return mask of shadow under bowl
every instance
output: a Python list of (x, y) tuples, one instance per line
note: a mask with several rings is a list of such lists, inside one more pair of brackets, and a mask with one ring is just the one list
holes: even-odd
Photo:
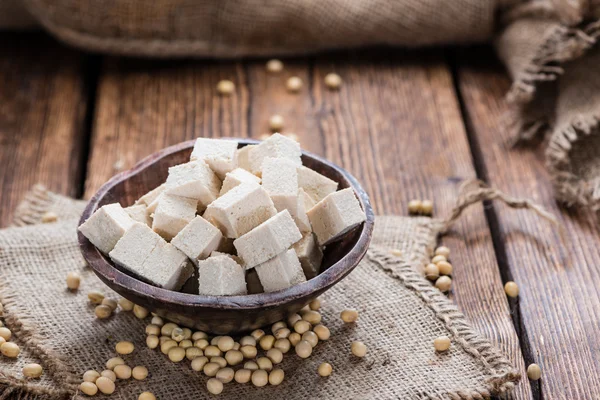
[[(101, 280), (120, 295), (157, 314), (181, 325), (215, 334), (232, 334), (252, 330), (283, 319), (299, 310), (338, 282), (354, 269), (365, 255), (371, 239), (374, 222), (374, 215), (368, 196), (354, 177), (345, 170), (318, 156), (303, 151), (302, 160), (304, 165), (339, 183), (339, 189), (352, 187), (367, 217), (363, 224), (344, 235), (342, 239), (330, 244), (325, 249), (320, 274), (306, 282), (275, 292), (237, 296), (210, 296), (197, 294), (197, 272), (186, 284), (182, 292), (171, 291), (150, 285), (127, 273), (99, 251), (87, 238), (78, 232), (78, 239), (83, 257)], [(89, 202), (80, 220), (80, 224), (87, 220), (97, 209), (107, 204), (118, 202), (124, 207), (131, 205), (140, 197), (166, 181), (169, 167), (188, 161), (195, 141), (191, 140), (164, 149), (147, 157), (131, 169), (115, 176), (102, 186)], [(254, 140), (236, 139), (240, 147), (260, 143)]]

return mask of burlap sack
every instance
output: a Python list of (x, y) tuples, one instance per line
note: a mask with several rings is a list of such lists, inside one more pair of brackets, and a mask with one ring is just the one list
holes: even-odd
[[(323, 316), (332, 333), (331, 339), (319, 344), (309, 359), (303, 360), (292, 354), (287, 355), (281, 365), (287, 377), (281, 386), (260, 388), (234, 383), (227, 384), (222, 396), (226, 398), (303, 400), (312, 398), (343, 399), (478, 399), (510, 391), (519, 377), (504, 355), (471, 328), (454, 305), (417, 272), (430, 254), (438, 233), (445, 226), (440, 221), (424, 218), (378, 216), (372, 245), (363, 262), (347, 277), (324, 295)], [(118, 312), (108, 320), (97, 320), (85, 294), (94, 288), (108, 292), (82, 259), (76, 241), (76, 219), (72, 218), (74, 210), (81, 211), (82, 204), (37, 188), (19, 209), (14, 227), (0, 231), (0, 300), (5, 306), (5, 321), (25, 351), (16, 361), (0, 359), (0, 399), (11, 394), (29, 398), (59, 399), (75, 396), (83, 371), (91, 368), (102, 370), (106, 360), (115, 355), (114, 346), (118, 340), (132, 340), (136, 347), (134, 354), (124, 357), (129, 365), (146, 365), (151, 375), (144, 381), (118, 381), (116, 393), (110, 398), (135, 399), (143, 390), (151, 390), (159, 399), (180, 400), (208, 398), (205, 375), (191, 370), (188, 360), (178, 364), (171, 363), (160, 351), (148, 349), (145, 345), (144, 325), (149, 322), (136, 319), (130, 312)], [(22, 364), (38, 359), (46, 368), (41, 380), (24, 381), (21, 372)], [(354, 307), (360, 311), (360, 319), (356, 326), (345, 326), (338, 318), (339, 309)], [(81, 272), (83, 283), (74, 294), (66, 289), (64, 281), (68, 271)], [(364, 341), (369, 348), (367, 358), (359, 360), (350, 355), (349, 347), (352, 340)], [(443, 355), (433, 351), (432, 341), (441, 334), (452, 338), (451, 350)], [(48, 224), (35, 224), (47, 208), (60, 214), (59, 222)], [(317, 366), (326, 360), (334, 366), (334, 374), (325, 380), (316, 374)], [(402, 257), (392, 256), (389, 249), (401, 249)]]
[(359, 0), (163, 0), (157, 1), (133, 0), (25, 0), (26, 8), (44, 27), (64, 41), (91, 50), (130, 55), (144, 55), (156, 57), (191, 56), (237, 57), (249, 55), (298, 54), (330, 49), (382, 44), (409, 46), (418, 46), (452, 42), (458, 43), (483, 41), (491, 36), (496, 2), (489, 0)]
[(600, 0), (566, 2), (546, 0), (526, 3), (512, 9), (504, 15), (505, 27), (496, 40), (497, 51), (513, 78), (513, 84), (506, 98), (513, 105), (509, 119), (511, 127), (519, 138), (528, 139), (540, 134), (548, 134), (547, 160), (557, 197), (569, 205), (577, 205), (596, 210), (600, 209), (600, 71), (598, 67), (600, 59), (600, 49), (597, 42), (600, 36)]

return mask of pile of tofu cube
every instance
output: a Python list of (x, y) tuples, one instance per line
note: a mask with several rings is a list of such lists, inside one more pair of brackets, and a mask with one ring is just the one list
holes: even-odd
[(170, 290), (179, 290), (192, 275), (198, 276), (199, 294), (225, 296), (278, 291), (306, 281), (319, 273), (323, 255), (323, 248), (364, 222), (366, 217), (352, 189), (338, 190), (338, 183), (302, 165), (300, 145), (292, 139), (276, 133), (258, 145), (248, 145), (239, 149), (237, 140), (197, 138), (189, 162), (169, 168), (167, 181), (141, 197), (134, 205), (124, 208), (118, 203), (104, 205), (79, 227), (81, 233), (116, 264), (136, 277), (153, 285)]

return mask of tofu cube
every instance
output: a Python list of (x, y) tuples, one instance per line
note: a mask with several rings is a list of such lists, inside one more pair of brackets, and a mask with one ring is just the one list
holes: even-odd
[(154, 285), (169, 290), (179, 290), (192, 275), (194, 271), (194, 268), (184, 253), (180, 251), (173, 245), (162, 240), (154, 249), (146, 259), (139, 274), (139, 276)]
[(309, 232), (304, 234), (303, 238), (292, 246), (300, 261), (302, 268), (307, 279), (311, 279), (319, 273), (323, 257), (323, 253), (317, 242), (313, 232)]
[(310, 224), (306, 214), (306, 210), (304, 206), (304, 198), (300, 199), (300, 194), (298, 189), (297, 166), (289, 160), (284, 158), (268, 158), (263, 162), (262, 181), (262, 185), (269, 194), (278, 212), (280, 212), (287, 209), (296, 223), (301, 232), (307, 232), (311, 230)]
[(247, 270), (272, 258), (286, 250), (293, 244), (301, 239), (302, 235), (288, 211), (284, 210), (234, 241), (234, 245), (237, 251), (238, 256), (244, 261)]
[(117, 264), (131, 272), (141, 276), (141, 272), (143, 268), (143, 264), (155, 248), (165, 242), (162, 238), (149, 227), (143, 223), (135, 222), (125, 233), (117, 243), (113, 250), (109, 254), (110, 258)]
[(218, 248), (223, 238), (220, 230), (200, 216), (197, 216), (188, 224), (172, 239), (171, 244), (190, 258), (195, 265), (199, 260), (207, 258), (212, 252)]
[(209, 205), (204, 214), (204, 218), (220, 229), (224, 236), (231, 238), (238, 238), (270, 218), (277, 213), (272, 201), (264, 188), (255, 183), (242, 183), (232, 189)]
[(185, 197), (197, 200), (199, 205), (202, 210), (219, 196), (221, 181), (204, 161), (198, 160), (174, 166), (169, 168), (169, 174), (166, 183), (166, 193), (177, 196)]
[(298, 166), (302, 166), (301, 157), (301, 151), (299, 143), (294, 140), (282, 135), (276, 132), (267, 139), (249, 150), (248, 157), (251, 172), (260, 176), (262, 172), (262, 164), (266, 158), (284, 158), (288, 159)]
[(86, 238), (104, 254), (108, 254), (115, 246), (119, 240), (125, 233), (135, 222), (118, 203), (114, 203), (103, 206), (99, 209), (82, 224), (78, 229)]
[(229, 256), (225, 255), (216, 255), (203, 260), (198, 263), (199, 285), (199, 294), (204, 295), (213, 295), (217, 296), (226, 295), (243, 295), (247, 293), (244, 268), (241, 266)]
[(237, 150), (237, 163), (238, 167), (248, 171), (251, 171), (248, 154), (251, 149), (257, 145), (247, 145)]
[(144, 205), (148, 206), (158, 198), (160, 194), (164, 192), (166, 186), (163, 182), (163, 184), (150, 191), (138, 199), (135, 203), (135, 205), (143, 204)]
[(290, 249), (267, 261), (259, 265), (255, 268), (261, 284), (265, 292), (271, 292), (281, 290), (306, 281), (300, 262), (294, 250)]
[(227, 173), (223, 182), (220, 192), (220, 196), (222, 196), (230, 190), (235, 187), (242, 183), (247, 182), (261, 184), (261, 179), (255, 175), (241, 168), (237, 168), (232, 171)]
[(319, 245), (322, 246), (332, 242), (338, 239), (347, 232), (366, 220), (366, 216), (359, 203), (351, 187), (328, 195), (307, 212), (307, 214)]
[(190, 158), (192, 161), (197, 160), (204, 160), (217, 175), (220, 179), (224, 179), (227, 172), (231, 171), (237, 167), (237, 152), (238, 142), (234, 140), (211, 139), (205, 138), (198, 138), (196, 141)]
[(158, 205), (154, 214), (152, 229), (169, 242), (174, 237), (190, 222), (196, 217), (197, 200), (190, 198), (166, 194), (162, 194), (160, 198)]
[(151, 226), (152, 224), (152, 220), (147, 212), (147, 206), (144, 204), (137, 204), (124, 209), (126, 212), (134, 221), (146, 224), (146, 225)]
[(298, 186), (306, 192), (315, 202), (319, 202), (328, 195), (336, 191), (338, 187), (338, 183), (328, 178), (309, 168), (302, 166), (298, 167)]

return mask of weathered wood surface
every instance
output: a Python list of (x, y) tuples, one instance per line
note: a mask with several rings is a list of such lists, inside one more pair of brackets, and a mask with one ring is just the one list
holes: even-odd
[[(405, 213), (407, 201), (414, 198), (432, 198), (435, 202), (437, 216), (447, 215), (453, 206), (460, 180), (476, 176), (450, 72), (444, 59), (429, 53), (400, 53), (362, 52), (354, 55), (345, 53), (309, 60), (287, 60), (285, 72), (278, 75), (268, 75), (262, 61), (241, 63), (169, 62), (107, 60), (100, 75), (85, 196), (90, 197), (99, 186), (119, 170), (130, 167), (143, 157), (168, 145), (199, 136), (211, 137), (232, 136), (257, 138), (268, 131), (268, 118), (275, 113), (285, 117), (284, 133), (295, 132), (304, 148), (328, 158), (355, 174), (369, 192), (376, 211), (381, 214)], [(500, 346), (523, 371), (523, 364), (518, 339), (512, 324), (487, 224), (481, 206), (473, 206), (457, 224), (453, 233), (443, 240), (453, 251), (455, 285), (454, 298), (476, 327)], [(345, 80), (340, 92), (329, 91), (323, 84), (324, 74), (336, 70)], [(232, 97), (221, 97), (214, 91), (218, 79), (233, 79), (237, 90)], [(305, 85), (299, 94), (290, 94), (285, 89), (285, 79), (293, 74), (302, 78)], [(531, 398), (529, 385), (518, 386), (516, 398)]]
[(526, 352), (542, 369), (542, 380), (533, 386), (540, 385), (542, 397), (546, 399), (596, 399), (600, 391), (600, 347), (597, 334), (600, 318), (600, 298), (597, 262), (600, 258), (600, 232), (596, 216), (582, 212), (569, 212), (556, 204), (547, 171), (544, 165), (543, 146), (512, 149), (510, 132), (502, 128), (502, 117), (508, 109), (502, 98), (510, 83), (498, 62), (481, 62), (495, 58), (490, 52), (482, 52), (475, 56), (464, 58), (458, 69), (459, 86), (464, 99), (475, 152), (480, 160), (482, 173), (492, 185), (511, 194), (530, 197), (556, 215), (564, 229), (562, 235), (558, 228), (541, 219), (533, 213), (511, 211), (497, 204), (490, 211), (497, 223), (494, 227), (495, 238), (501, 250), (499, 256), (504, 275), (519, 283), (521, 293), (517, 304), (523, 331), (529, 346)]
[(47, 37), (34, 34), (21, 35), (4, 33), (0, 38), (0, 190), (1, 196), (0, 227), (9, 224), (15, 207), (32, 185), (41, 182), (54, 191), (74, 196), (78, 194), (85, 158), (85, 140), (87, 133), (84, 128), (87, 95), (85, 85), (84, 56), (76, 51), (65, 48)]

